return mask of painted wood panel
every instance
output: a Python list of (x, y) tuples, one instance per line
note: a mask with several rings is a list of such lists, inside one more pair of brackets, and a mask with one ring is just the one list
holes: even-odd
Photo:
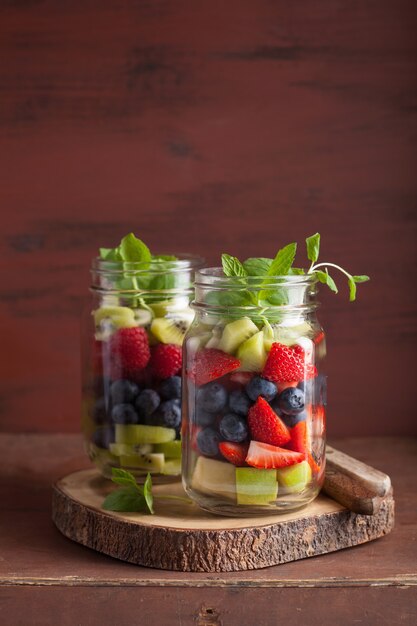
[(79, 311), (87, 294), (89, 261), (99, 245), (111, 245), (132, 228), (156, 250), (186, 250), (204, 255), (213, 264), (223, 251), (238, 255), (273, 255), (281, 244), (321, 231), (323, 258), (338, 262), (356, 273), (370, 273), (372, 281), (360, 289), (358, 303), (322, 292), (322, 320), (328, 330), (329, 430), (332, 435), (416, 433), (413, 405), (416, 324), (414, 270), (416, 255), (416, 150), (417, 44), (414, 29), (415, 6), (410, 0), (362, 1), (322, 0), (292, 3), (242, 0), (219, 1), (118, 0), (55, 2), (51, 0), (24, 0), (0, 3), (0, 199), (2, 210), (0, 309), (1, 342), (0, 425), (6, 431), (76, 431), (79, 427)]

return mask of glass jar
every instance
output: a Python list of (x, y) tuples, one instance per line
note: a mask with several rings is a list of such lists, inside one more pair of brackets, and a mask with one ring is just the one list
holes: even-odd
[(316, 279), (309, 275), (233, 278), (225, 277), (221, 268), (206, 268), (196, 273), (194, 309), (197, 313), (185, 337), (183, 373), (183, 483), (188, 495), (204, 509), (213, 513), (236, 516), (284, 513), (304, 507), (318, 495), (324, 478), (326, 381), (322, 368), (322, 362), (326, 352), (324, 332), (317, 319)]
[(179, 476), (181, 471), (181, 370), (183, 338), (195, 314), (189, 306), (192, 295), (194, 271), (203, 262), (200, 258), (189, 255), (181, 255), (175, 260), (170, 257), (159, 257), (148, 264), (107, 261), (97, 258), (92, 263), (92, 301), (84, 317), (82, 347), (83, 395), (82, 427), (88, 454), (105, 477), (110, 477), (112, 467), (128, 469), (139, 478), (150, 472), (167, 481)]

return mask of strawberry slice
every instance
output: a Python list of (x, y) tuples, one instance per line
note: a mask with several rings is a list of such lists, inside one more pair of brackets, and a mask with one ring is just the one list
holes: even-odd
[(239, 368), (241, 363), (239, 359), (220, 350), (211, 348), (201, 350), (197, 353), (191, 368), (187, 373), (190, 378), (199, 386), (205, 384), (223, 376), (226, 374)]
[(251, 441), (246, 459), (246, 463), (253, 467), (263, 469), (277, 469), (299, 463), (304, 460), (304, 454), (288, 450), (261, 442), (255, 441)]
[(229, 378), (230, 381), (239, 385), (246, 386), (254, 376), (254, 372), (244, 371), (238, 371), (232, 373)]
[(286, 425), (275, 412), (266, 400), (260, 395), (254, 405), (249, 409), (248, 416), (248, 424), (252, 439), (269, 444), (281, 446), (286, 444), (290, 439), (290, 434)]
[(241, 443), (236, 443), (227, 441), (219, 442), (219, 449), (224, 458), (234, 465), (240, 467), (245, 466), (246, 464), (245, 460), (248, 452), (249, 444)]
[(298, 345), (291, 347), (274, 341), (271, 348), (261, 376), (275, 383), (283, 383), (303, 380), (315, 377), (317, 373), (316, 367), (310, 363), (306, 363), (305, 353), (302, 347)]
[(286, 447), (293, 451), (303, 453), (305, 458), (310, 448), (308, 429), (306, 421), (301, 421), (296, 424), (290, 429), (290, 434), (291, 440), (287, 443)]

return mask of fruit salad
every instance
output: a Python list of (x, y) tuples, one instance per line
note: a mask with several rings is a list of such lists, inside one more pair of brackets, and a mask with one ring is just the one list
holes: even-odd
[[(318, 253), (318, 235), (314, 235), (315, 250), (311, 250), (311, 237), (307, 241), (307, 251), (313, 267), (308, 271), (293, 267), (296, 244), (291, 244), (278, 252), (275, 259), (249, 259), (243, 263), (234, 257), (223, 255), (221, 268), (206, 268), (196, 274), (195, 319), (186, 336), (185, 343), (183, 440), (183, 480), (186, 491), (202, 507), (212, 512), (229, 515), (253, 514), (290, 511), (302, 507), (316, 497), (323, 482), (325, 463), (326, 377), (322, 367), (326, 351), (325, 335), (316, 315), (317, 282), (334, 284), (327, 271), (315, 270)], [(352, 277), (357, 282), (363, 282), (367, 277)]]
[(93, 267), (93, 282), (94, 306), (88, 313), (90, 329), (82, 344), (89, 347), (84, 356), (84, 406), (83, 425), (89, 455), (107, 477), (111, 476), (111, 467), (121, 467), (129, 470), (137, 476), (145, 475), (149, 472), (168, 477), (179, 476), (181, 469), (181, 383), (182, 345), (185, 333), (195, 315), (188, 305), (192, 292), (192, 273), (199, 259), (151, 255), (146, 245), (131, 234), (124, 238), (116, 249), (101, 249)]

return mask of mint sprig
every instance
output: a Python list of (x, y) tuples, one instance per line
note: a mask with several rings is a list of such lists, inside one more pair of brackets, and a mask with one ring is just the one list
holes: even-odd
[[(337, 285), (329, 273), (329, 268), (334, 268), (340, 271), (347, 277), (349, 289), (349, 299), (353, 302), (356, 298), (356, 284), (369, 281), (369, 276), (363, 275), (353, 275), (334, 263), (322, 262), (318, 263), (320, 248), (320, 234), (316, 233), (306, 238), (307, 258), (312, 262), (307, 273), (303, 269), (293, 266), (297, 249), (297, 245), (294, 241), (278, 251), (274, 259), (262, 257), (251, 257), (242, 262), (236, 257), (226, 254), (222, 254), (222, 266), (225, 275), (229, 277), (239, 277), (242, 284), (247, 286), (247, 290), (229, 296), (219, 293), (210, 294), (214, 304), (219, 304), (225, 306), (247, 306), (255, 304), (262, 307), (283, 305), (288, 302), (287, 291), (285, 287), (278, 286), (272, 289), (268, 286), (272, 277), (280, 276), (315, 275), (319, 282), (328, 286), (334, 293), (338, 293)], [(249, 289), (251, 277), (263, 277), (260, 290), (255, 293)]]
[[(318, 259), (320, 246), (320, 233), (316, 233), (306, 239), (307, 253), (308, 257), (312, 262), (307, 274), (314, 273), (319, 281), (320, 282), (327, 285), (334, 293), (338, 293), (337, 287), (334, 281), (329, 274), (328, 268), (330, 267), (338, 270), (347, 277), (349, 290), (349, 300), (353, 302), (356, 298), (356, 284), (365, 282), (371, 279), (366, 275), (352, 275), (340, 266), (333, 263), (325, 262), (315, 263)], [(322, 271), (317, 268), (324, 268), (325, 271)]]
[(153, 495), (152, 490), (152, 481), (151, 474), (148, 473), (143, 485), (138, 484), (133, 474), (124, 469), (116, 468), (112, 468), (112, 482), (122, 486), (109, 494), (105, 499), (102, 505), (102, 509), (118, 512), (139, 512), (149, 514), (154, 514), (153, 501), (165, 499), (181, 501), (190, 504), (191, 500), (187, 498), (173, 495)]

